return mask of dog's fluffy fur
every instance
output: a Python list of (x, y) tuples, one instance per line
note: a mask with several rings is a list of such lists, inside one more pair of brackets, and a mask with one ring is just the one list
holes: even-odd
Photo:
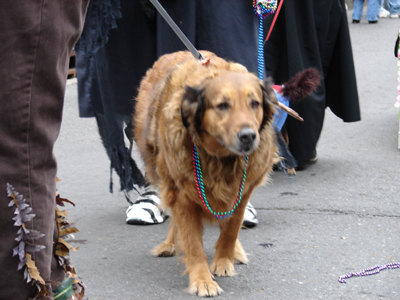
[[(178, 52), (162, 56), (146, 74), (139, 89), (134, 120), (136, 142), (144, 161), (148, 180), (158, 187), (163, 205), (171, 210), (172, 216), (170, 230), (166, 240), (152, 252), (158, 256), (171, 256), (175, 254), (175, 242), (179, 240), (179, 245), (183, 252), (189, 278), (189, 292), (202, 296), (216, 296), (223, 291), (214, 280), (212, 274), (219, 276), (232, 276), (234, 272), (234, 260), (243, 263), (247, 263), (246, 255), (238, 238), (246, 205), (255, 187), (262, 184), (278, 160), (276, 141), (273, 125), (273, 115), (277, 101), (268, 82), (262, 82), (242, 65), (226, 61), (207, 51), (202, 51), (203, 56), (211, 61), (204, 64), (193, 58), (189, 52)], [(225, 219), (215, 219), (205, 208), (199, 197), (193, 172), (192, 153), (192, 139), (197, 148), (202, 167), (205, 193), (212, 209), (216, 211), (230, 211), (237, 197), (243, 172), (245, 154), (249, 156), (246, 179), (241, 201), (233, 215)], [(220, 236), (215, 246), (216, 252), (209, 268), (202, 240), (202, 224), (206, 221), (218, 222), (220, 229)]]

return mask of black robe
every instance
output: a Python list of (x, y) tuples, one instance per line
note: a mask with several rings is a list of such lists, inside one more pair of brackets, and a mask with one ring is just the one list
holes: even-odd
[[(312, 156), (321, 133), (324, 117), (325, 108), (329, 106), (333, 113), (346, 122), (352, 122), (360, 120), (360, 113), (354, 65), (345, 4), (345, 0), (285, 0), (271, 35), (265, 46), (265, 63), (267, 75), (272, 76), (277, 84), (283, 83), (296, 73), (309, 67), (315, 67), (320, 71), (324, 78), (320, 87), (310, 96), (297, 103), (291, 102), (290, 106), (300, 114), (304, 119), (303, 123), (292, 118), (288, 118), (285, 125), (289, 136), (289, 146), (300, 167), (305, 166)], [(272, 18), (267, 18), (264, 24), (266, 33), (268, 31)]]

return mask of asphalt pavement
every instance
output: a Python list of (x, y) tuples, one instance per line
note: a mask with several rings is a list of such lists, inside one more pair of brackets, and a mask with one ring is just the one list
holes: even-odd
[[(364, 17), (360, 24), (349, 24), (359, 91), (362, 121), (354, 123), (344, 123), (327, 108), (324, 127), (317, 147), (319, 161), (289, 180), (282, 172), (273, 173), (269, 184), (257, 189), (250, 200), (257, 209), (259, 226), (241, 231), (240, 238), (250, 261), (247, 265), (235, 265), (237, 276), (215, 279), (224, 291), (220, 299), (400, 299), (400, 269), (383, 270), (376, 275), (350, 278), (346, 283), (338, 283), (339, 276), (372, 267), (400, 261), (400, 152), (398, 148), (399, 111), (394, 105), (397, 95), (397, 61), (393, 54), (394, 43), (400, 26), (400, 19), (380, 19), (377, 24), (368, 24)], [(86, 295), (91, 299), (149, 300), (154, 299), (197, 299), (185, 291), (189, 280), (180, 258), (155, 258), (149, 251), (163, 241), (168, 230), (168, 222), (160, 225), (144, 226), (126, 225), (125, 212), (128, 206), (123, 193), (118, 191), (118, 177), (113, 173), (115, 193), (109, 194), (110, 164), (98, 135), (95, 120), (78, 118), (77, 85), (70, 79), (66, 91), (64, 116), (60, 135), (55, 147), (59, 167), (58, 176), (63, 181), (58, 184), (59, 193), (77, 205), (68, 207), (69, 217), (80, 231), (71, 245), (80, 249), (71, 254), (72, 262), (86, 285)], [(207, 227), (204, 234), (205, 250), (211, 262), (218, 233), (218, 228)]]

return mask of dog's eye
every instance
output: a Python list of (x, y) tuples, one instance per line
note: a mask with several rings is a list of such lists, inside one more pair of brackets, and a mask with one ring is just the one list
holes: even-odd
[(258, 101), (254, 100), (250, 103), (251, 108), (255, 109), (259, 107), (260, 105), (260, 103)]
[(225, 102), (223, 102), (219, 104), (216, 106), (219, 110), (227, 110), (229, 108), (229, 104)]

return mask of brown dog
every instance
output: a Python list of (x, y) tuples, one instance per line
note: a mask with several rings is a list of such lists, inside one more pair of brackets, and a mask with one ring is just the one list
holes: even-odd
[[(268, 82), (263, 83), (243, 66), (235, 63), (228, 62), (207, 51), (201, 51), (207, 61), (201, 62), (193, 58), (189, 52), (179, 52), (162, 56), (147, 73), (141, 84), (137, 100), (134, 123), (136, 143), (144, 160), (147, 178), (158, 187), (163, 205), (171, 210), (172, 217), (170, 230), (166, 240), (152, 252), (157, 256), (175, 256), (175, 243), (179, 240), (179, 245), (183, 252), (189, 278), (189, 292), (201, 296), (216, 296), (223, 291), (214, 280), (212, 274), (219, 276), (232, 276), (234, 272), (234, 260), (244, 264), (248, 261), (238, 237), (246, 205), (255, 187), (262, 184), (274, 165), (279, 159), (277, 153), (276, 139), (272, 122), (275, 106), (279, 105)], [(205, 220), (218, 222), (220, 229), (220, 236), (215, 246), (216, 252), (209, 268), (202, 240), (202, 224)], [(217, 218), (208, 210), (200, 197), (196, 184), (194, 172), (192, 143), (196, 146), (203, 173), (204, 191), (211, 210), (215, 212), (231, 212), (236, 207), (232, 214), (225, 218)], [(241, 192), (241, 201), (234, 207), (243, 178), (245, 178), (244, 188)], [(248, 165), (244, 173), (245, 156), (248, 156)]]

